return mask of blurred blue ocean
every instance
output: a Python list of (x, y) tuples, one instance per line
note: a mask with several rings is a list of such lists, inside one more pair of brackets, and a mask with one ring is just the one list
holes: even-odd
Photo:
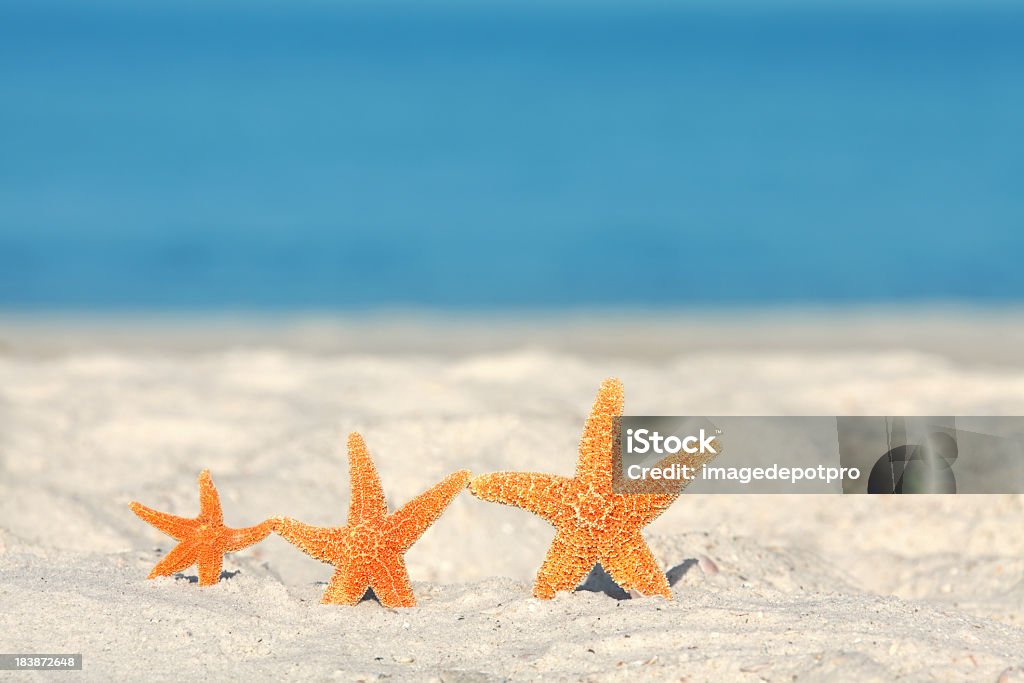
[(314, 3), (9, 1), (0, 4), (0, 309), (360, 309), (401, 306), (475, 309), (934, 301), (1003, 302), (1024, 300), (1024, 6), (962, 3), (927, 10), (928, 4), (773, 8), (768, 3), (695, 6), (553, 4), (381, 8)]

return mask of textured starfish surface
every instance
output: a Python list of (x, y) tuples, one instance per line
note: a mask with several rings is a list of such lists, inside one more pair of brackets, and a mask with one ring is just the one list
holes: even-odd
[(137, 502), (131, 502), (130, 507), (140, 518), (179, 541), (178, 545), (153, 568), (148, 578), (171, 575), (194, 564), (198, 565), (199, 585), (205, 586), (217, 583), (220, 577), (225, 553), (241, 550), (262, 540), (273, 530), (273, 520), (267, 520), (256, 526), (236, 529), (225, 526), (218, 493), (208, 470), (203, 470), (199, 476), (200, 514), (195, 518), (185, 518), (154, 510)]
[(351, 497), (347, 525), (340, 527), (316, 527), (288, 518), (276, 518), (275, 531), (312, 557), (335, 566), (335, 572), (322, 598), (323, 603), (353, 605), (359, 602), (370, 587), (384, 607), (410, 607), (416, 605), (404, 560), (404, 553), (424, 533), (468, 482), (470, 474), (466, 469), (452, 474), (390, 515), (376, 468), (360, 435), (352, 432), (348, 440), (348, 449), (351, 485)]
[[(671, 596), (669, 585), (641, 534), (641, 528), (656, 518), (677, 498), (688, 481), (666, 485), (654, 493), (614, 493), (612, 483), (620, 465), (616, 453), (619, 447), (615, 422), (622, 413), (623, 389), (618, 379), (608, 379), (602, 383), (582, 436), (575, 476), (571, 478), (542, 473), (500, 472), (474, 477), (470, 485), (471, 492), (482, 499), (520, 507), (536, 514), (556, 527), (556, 536), (538, 573), (533, 592), (537, 598), (551, 599), (559, 591), (575, 589), (598, 562), (620, 587), (647, 595)], [(683, 456), (687, 464), (698, 467), (711, 459), (713, 455)]]

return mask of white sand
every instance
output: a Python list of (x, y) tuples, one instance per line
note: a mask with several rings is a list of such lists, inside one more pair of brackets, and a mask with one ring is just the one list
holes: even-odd
[[(530, 597), (530, 583), (554, 532), (529, 513), (461, 496), (406, 556), (420, 607), (390, 611), (369, 600), (352, 609), (317, 604), (330, 570), (276, 537), (226, 559), (229, 578), (206, 590), (183, 578), (146, 581), (146, 573), (174, 543), (129, 513), (130, 499), (188, 517), (197, 513), (196, 475), (209, 466), (220, 490), (228, 524), (241, 527), (280, 513), (321, 525), (344, 523), (348, 493), (343, 438), (350, 429), (364, 432), (393, 508), (457, 468), (537, 470), (571, 474), (582, 424), (601, 378), (615, 374), (625, 382), (627, 414), (1024, 414), (1024, 362), (972, 363), (919, 350), (849, 350), (840, 343), (798, 352), (688, 346), (679, 355), (575, 354), (543, 348), (425, 353), (242, 348), (194, 351), (81, 344), (39, 354), (24, 329), (6, 334), (8, 352), (0, 355), (0, 652), (82, 652), (86, 668), (74, 680), (308, 679), (325, 680), (427, 679), (684, 680), (1024, 680), (1024, 497), (684, 496), (646, 531), (650, 544), (674, 582), (674, 600), (621, 600), (602, 592), (579, 591), (546, 603)], [(618, 594), (605, 578), (593, 575), (587, 586)]]

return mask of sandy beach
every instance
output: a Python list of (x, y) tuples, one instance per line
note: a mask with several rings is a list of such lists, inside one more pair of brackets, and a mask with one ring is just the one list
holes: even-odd
[[(185, 0), (10, 0), (0, 3), (2, 171), (0, 175), (0, 681), (150, 681), (679, 682), (1024, 683), (1024, 139), (1024, 2), (1003, 0), (799, 0), (392, 2)], [(27, 670), (13, 656), (81, 655), (77, 671)], [(697, 444), (690, 459), (649, 448), (609, 457), (619, 442)], [(665, 490), (693, 476), (683, 496)]]
[(344, 323), (222, 335), (180, 332), (172, 343), (159, 334), (15, 322), (0, 331), (0, 652), (83, 653), (81, 680), (364, 680), (1009, 681), (1024, 680), (1024, 496), (826, 496), (684, 495), (644, 533), (673, 587), (673, 600), (630, 599), (596, 572), (579, 591), (546, 602), (531, 597), (530, 585), (554, 532), (538, 517), (462, 494), (405, 557), (419, 606), (391, 611), (368, 599), (355, 607), (323, 606), (318, 601), (332, 570), (276, 537), (226, 558), (224, 580), (209, 589), (196, 586), (194, 567), (173, 578), (146, 581), (146, 574), (175, 543), (130, 513), (130, 500), (187, 517), (198, 513), (196, 475), (209, 467), (219, 488), (228, 525), (241, 527), (281, 514), (319, 525), (343, 525), (349, 499), (344, 439), (354, 429), (365, 436), (393, 510), (457, 468), (480, 474), (505, 469), (572, 474), (582, 425), (601, 379), (617, 375), (626, 387), (626, 414), (705, 415), (1024, 414), (1024, 366), (1009, 349), (1024, 328), (1007, 319), (990, 322), (1002, 335), (947, 321), (948, 335), (936, 335), (926, 321), (895, 338), (886, 327), (847, 322), (807, 336), (808, 323), (761, 327), (749, 345), (719, 342), (742, 324), (707, 324), (691, 337), (664, 330), (645, 341), (570, 345), (554, 341), (589, 335), (552, 324), (499, 339), (493, 327), (459, 330), (446, 346), (439, 326), (397, 338), (378, 325), (379, 348), (348, 343)]

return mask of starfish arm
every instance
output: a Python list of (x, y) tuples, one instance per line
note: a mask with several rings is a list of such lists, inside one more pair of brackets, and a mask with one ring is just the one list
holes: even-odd
[(233, 552), (241, 550), (257, 543), (261, 541), (268, 536), (275, 527), (277, 521), (269, 519), (256, 526), (234, 529), (226, 529), (227, 532), (224, 538), (224, 546), (226, 552)]
[(348, 520), (349, 525), (365, 520), (382, 520), (387, 514), (387, 506), (385, 497), (376, 468), (370, 456), (364, 440), (358, 433), (354, 432), (348, 436), (348, 448), (350, 475), (351, 497)]
[(197, 546), (193, 543), (187, 541), (179, 544), (154, 566), (149, 575), (148, 578), (152, 579), (157, 577), (168, 576), (172, 575), (190, 566), (196, 562), (197, 556)]
[(405, 564), (401, 556), (397, 554), (381, 563), (371, 577), (370, 584), (382, 606), (390, 608), (415, 606), (416, 602)]
[(622, 384), (618, 379), (610, 378), (602, 382), (590, 414), (586, 422), (580, 444), (576, 473), (578, 479), (611, 488), (613, 461), (617, 455), (618, 445), (616, 419), (621, 416), (624, 402)]
[(204, 469), (200, 474), (198, 479), (200, 499), (200, 517), (204, 518), (206, 522), (216, 525), (223, 525), (223, 516), (218, 492), (212, 480), (209, 470)]
[(440, 482), (407, 503), (387, 520), (385, 535), (390, 538), (399, 552), (403, 552), (411, 546), (441, 514), (451, 502), (467, 486), (470, 476), (469, 470), (461, 470), (450, 475)]
[(662, 494), (638, 493), (636, 494), (624, 494), (626, 498), (625, 508), (633, 519), (637, 528), (643, 527), (658, 517), (678, 498), (678, 494)]
[(194, 534), (198, 522), (194, 519), (181, 517), (158, 511), (136, 502), (132, 502), (129, 507), (137, 516), (166, 534), (180, 541), (184, 540)]
[(356, 605), (363, 597), (369, 587), (368, 581), (363, 577), (352, 571), (344, 564), (339, 564), (334, 573), (330, 582), (321, 599), (322, 604)]
[[(697, 479), (703, 466), (717, 457), (718, 453), (688, 454), (682, 452), (665, 457), (656, 463), (655, 467), (668, 468), (674, 465), (687, 466), (693, 477), (676, 480), (633, 480), (620, 483), (616, 488), (617, 493), (630, 497), (631, 508), (643, 518), (639, 526), (645, 525), (657, 518), (693, 481)], [(621, 459), (616, 458), (616, 481), (623, 481), (621, 475)], [(716, 449), (721, 452), (720, 440), (715, 439)]]
[(336, 563), (341, 547), (338, 533), (342, 530), (338, 528), (319, 527), (308, 525), (291, 518), (276, 518), (271, 520), (275, 531), (288, 541), (310, 556), (327, 563)]
[(565, 503), (571, 480), (557, 475), (526, 472), (498, 472), (474, 477), (469, 485), (472, 494), (484, 500), (520, 507), (537, 515), (553, 524), (565, 511)]
[(602, 566), (619, 586), (626, 590), (635, 590), (645, 596), (658, 595), (668, 598), (672, 597), (666, 576), (659, 566), (639, 531), (628, 534), (625, 539), (617, 538), (606, 544), (600, 556)]
[(197, 562), (198, 566), (199, 582), (199, 586), (208, 586), (216, 584), (219, 580), (222, 571), (223, 561), (223, 552), (220, 548), (210, 544), (204, 544), (198, 547), (198, 558)]
[(550, 599), (559, 591), (571, 591), (580, 584), (597, 561), (597, 551), (588, 542), (581, 542), (581, 538), (563, 530), (559, 530), (538, 573), (533, 591), (535, 598)]

